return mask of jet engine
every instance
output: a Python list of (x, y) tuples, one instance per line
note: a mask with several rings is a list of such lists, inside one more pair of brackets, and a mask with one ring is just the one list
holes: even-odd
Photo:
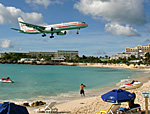
[(67, 32), (65, 31), (61, 31), (56, 33), (58, 34), (56, 35), (66, 35)]

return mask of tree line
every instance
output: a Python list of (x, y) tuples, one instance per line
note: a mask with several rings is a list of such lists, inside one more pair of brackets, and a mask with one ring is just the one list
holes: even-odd
[[(65, 62), (81, 63), (115, 63), (113, 64), (118, 63), (129, 63), (130, 60), (140, 60), (138, 59), (142, 60), (139, 62), (146, 64), (150, 64), (150, 53), (146, 53), (145, 56), (146, 57), (137, 58), (133, 55), (130, 57), (126, 58), (122, 58), (110, 60), (110, 57), (106, 55), (104, 56), (106, 57), (103, 57), (99, 56), (101, 57), (88, 56), (82, 55), (84, 56), (80, 57), (77, 55), (76, 56), (74, 59), (70, 59), (69, 57), (66, 57)], [(22, 58), (33, 58), (37, 60), (39, 60), (43, 58), (45, 61), (49, 61), (50, 62), (52, 57), (54, 57), (53, 55), (49, 56), (45, 56), (40, 54), (37, 56), (33, 56), (25, 54), (19, 53), (5, 53), (5, 54), (2, 58), (1, 56), (0, 60), (2, 60), (17, 61), (21, 59)]]

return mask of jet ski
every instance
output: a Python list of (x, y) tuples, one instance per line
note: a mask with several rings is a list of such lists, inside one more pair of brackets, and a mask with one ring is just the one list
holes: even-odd
[(10, 77), (6, 77), (8, 78), (2, 78), (1, 77), (0, 82), (9, 83), (13, 83), (15, 82), (11, 80)]
[(119, 87), (123, 90), (135, 89), (140, 87), (144, 84), (141, 82), (137, 81), (133, 80), (131, 83), (127, 83)]

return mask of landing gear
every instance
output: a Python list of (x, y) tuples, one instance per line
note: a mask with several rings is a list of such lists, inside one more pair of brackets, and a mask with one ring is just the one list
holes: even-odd
[(53, 34), (55, 33), (51, 33), (51, 34), (50, 38), (54, 38)]
[(54, 38), (54, 36), (50, 36), (50, 38)]
[(75, 34), (79, 34), (80, 27), (78, 30), (77, 28), (77, 33)]
[(47, 36), (46, 35), (45, 32), (42, 36), (43, 37)]

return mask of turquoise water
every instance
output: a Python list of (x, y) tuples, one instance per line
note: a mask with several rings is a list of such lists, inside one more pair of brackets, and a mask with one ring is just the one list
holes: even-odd
[(39, 65), (20, 65), (14, 64), (0, 64), (0, 78), (9, 76), (15, 82), (13, 83), (0, 83), (0, 99), (3, 100), (11, 100), (22, 99), (26, 100), (29, 99), (44, 98), (48, 97), (49, 98), (53, 98), (63, 94), (78, 92), (80, 84), (82, 83), (86, 85), (86, 90), (96, 89), (115, 84), (121, 80), (129, 77), (136, 73), (138, 73), (139, 72), (130, 70), (122, 69), (111, 69), (107, 68), (89, 67), (64, 66)]

